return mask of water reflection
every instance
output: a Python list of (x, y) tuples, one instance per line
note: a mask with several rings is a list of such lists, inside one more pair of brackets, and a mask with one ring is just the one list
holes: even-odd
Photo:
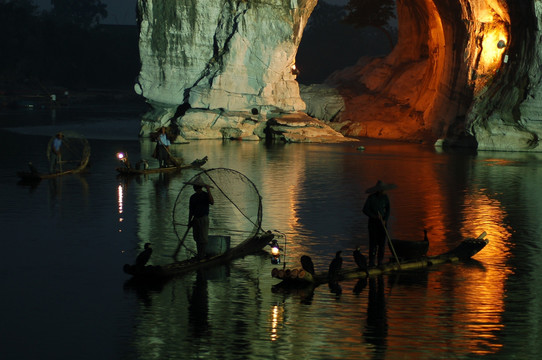
[(385, 286), (385, 282), (383, 276), (369, 278), (369, 286), (367, 312), (367, 321), (363, 332), (363, 336), (368, 344), (374, 345), (374, 350), (372, 358), (377, 359), (385, 358), (387, 343), (388, 323), (386, 309)]
[(189, 297), (189, 323), (192, 330), (192, 336), (197, 337), (206, 336), (210, 335), (208, 318), (209, 310), (209, 305), (207, 281), (205, 271), (199, 270), (196, 274), (196, 279), (193, 286), (192, 293)]
[(283, 324), (284, 320), (284, 304), (276, 304), (271, 307), (269, 322), (270, 322), (270, 341), (274, 341), (278, 340), (279, 336), (279, 332)]
[[(189, 160), (209, 155), (209, 167), (232, 167), (254, 181), (262, 196), (264, 229), (276, 229), (287, 234), (286, 252), (282, 256), (289, 266), (305, 254), (314, 258), (316, 271), (325, 271), (337, 249), (350, 252), (359, 245), (365, 254), (368, 248), (366, 219), (361, 212), (367, 189), (379, 179), (396, 183), (398, 188), (389, 193), (392, 204), (391, 237), (419, 240), (428, 228), (430, 256), (454, 248), (462, 238), (486, 231), (490, 244), (470, 262), (440, 266), (409, 278), (383, 277), (388, 287), (361, 281), (341, 282), (342, 292), (339, 298), (324, 287), (275, 291), (268, 254), (237, 260), (223, 276), (200, 276), (196, 273), (165, 283), (132, 286), (121, 268), (147, 240), (154, 244), (153, 264), (168, 263), (178, 242), (172, 223), (172, 210), (179, 190), (197, 171), (184, 172), (174, 177), (142, 176), (125, 181), (116, 178), (114, 153), (124, 147), (132, 154), (153, 152), (139, 141), (100, 141), (93, 149), (93, 171), (83, 176), (88, 186), (75, 176), (64, 177), (58, 182), (43, 181), (33, 188), (16, 186), (16, 171), (27, 162), (29, 152), (43, 152), (38, 140), (21, 145), (9, 133), (3, 136), (4, 144), (16, 150), (13, 155), (0, 154), (5, 165), (1, 178), (5, 211), (0, 214), (7, 229), (27, 218), (33, 226), (19, 226), (3, 245), (10, 256), (4, 261), (6, 290), (1, 304), (8, 309), (19, 303), (26, 310), (5, 314), (3, 336), (7, 341), (33, 337), (40, 338), (58, 324), (48, 320), (70, 315), (67, 325), (75, 329), (61, 341), (81, 345), (81, 333), (105, 334), (94, 342), (123, 358), (342, 358), (468, 358), (482, 355), (497, 359), (534, 357), (540, 349), (538, 326), (542, 319), (538, 295), (542, 292), (540, 252), (542, 155), (498, 153), (438, 153), (431, 148), (410, 144), (365, 143), (364, 153), (346, 145), (300, 144), (263, 144), (247, 142), (202, 141), (179, 145), (177, 151)], [(52, 353), (64, 347), (59, 342), (43, 341), (41, 345)], [(99, 307), (100, 322), (84, 314)], [(118, 289), (126, 281), (126, 296), (118, 296)], [(42, 255), (52, 251), (59, 255), (50, 260)], [(352, 258), (345, 256), (345, 267), (354, 266)], [(68, 359), (79, 356), (84, 344)], [(49, 135), (51, 128), (35, 130)], [(98, 353), (92, 358), (113, 358)], [(10, 355), (22, 350), (11, 346)], [(121, 258), (119, 249), (128, 249)], [(120, 329), (114, 334), (105, 329)]]

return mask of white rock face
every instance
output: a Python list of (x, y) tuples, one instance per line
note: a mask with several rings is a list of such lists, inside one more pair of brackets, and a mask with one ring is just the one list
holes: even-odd
[(542, 2), (538, 0), (410, 0), (397, 2), (398, 40), (392, 52), (383, 58), (365, 58), (349, 68), (338, 71), (327, 79), (326, 84), (300, 88), (292, 68), (304, 28), (318, 0), (138, 0), (140, 31), (140, 52), (142, 65), (135, 91), (147, 99), (152, 108), (142, 119), (141, 136), (147, 135), (158, 127), (172, 123), (178, 126), (182, 137), (186, 139), (230, 138), (255, 140), (271, 136), (287, 141), (346, 141), (342, 135), (434, 143), (438, 140), (444, 146), (476, 146), (479, 150), (542, 151), (542, 38), (539, 31), (542, 27)]
[(262, 135), (268, 119), (305, 110), (306, 106), (301, 98), (295, 72), (292, 68), (304, 28), (317, 0), (233, 0), (189, 1), (138, 0), (140, 30), (140, 53), (142, 65), (135, 91), (146, 98), (153, 110), (144, 116), (140, 135), (144, 136), (158, 127), (174, 121), (179, 125), (181, 136), (187, 139), (202, 139), (230, 137), (246, 139), (255, 139)]

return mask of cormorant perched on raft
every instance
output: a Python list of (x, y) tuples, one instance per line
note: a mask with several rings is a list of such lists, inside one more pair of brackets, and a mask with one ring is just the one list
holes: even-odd
[(28, 164), (31, 174), (35, 175), (38, 174), (38, 170), (36, 168), (33, 164), (34, 163), (30, 162)]
[(312, 275), (314, 275), (315, 272), (314, 267), (312, 260), (309, 256), (305, 255), (303, 255), (302, 257), (301, 255), (300, 261), (303, 269)]
[(140, 267), (144, 267), (149, 260), (151, 256), (152, 252), (151, 243), (145, 243), (144, 248), (144, 250), (138, 255), (136, 259), (135, 266)]
[(337, 280), (338, 274), (340, 272), (342, 265), (343, 260), (342, 259), (341, 255), (342, 251), (337, 251), (335, 257), (331, 262), (329, 266), (329, 275), (328, 273), (329, 282), (333, 282)]
[(202, 166), (208, 161), (208, 157), (206, 155), (205, 157), (201, 159), (197, 159), (192, 162), (191, 164), (192, 166), (196, 166), (198, 167)]
[(369, 275), (366, 257), (362, 254), (359, 247), (353, 251), (353, 255), (355, 262), (359, 269), (365, 272), (367, 276)]

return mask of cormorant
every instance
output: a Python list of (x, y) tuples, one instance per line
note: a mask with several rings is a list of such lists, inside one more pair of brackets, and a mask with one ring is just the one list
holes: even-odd
[(428, 230), (424, 229), (424, 241), (429, 242), (427, 235), (427, 231)]
[(38, 170), (36, 168), (33, 164), (34, 163), (30, 162), (28, 164), (30, 171), (33, 175), (36, 174), (38, 174)]
[(145, 243), (144, 248), (144, 250), (137, 256), (135, 265), (139, 267), (144, 267), (149, 260), (151, 256), (152, 252), (151, 243)]
[(369, 275), (368, 270), (367, 261), (366, 257), (362, 254), (359, 247), (353, 251), (353, 255), (355, 262), (359, 269), (365, 272), (366, 272), (367, 276)]
[(340, 272), (342, 265), (342, 260), (343, 262), (341, 255), (342, 251), (337, 251), (335, 257), (331, 262), (329, 266), (329, 281), (336, 281), (339, 272)]
[(149, 165), (147, 161), (148, 160), (142, 159), (136, 163), (136, 170), (147, 170), (149, 167)]
[(305, 255), (303, 255), (302, 257), (301, 255), (300, 261), (303, 269), (312, 275), (314, 275), (315, 272), (314, 267), (312, 260), (309, 256)]
[(197, 159), (192, 162), (191, 165), (199, 167), (203, 165), (208, 161), (208, 157), (206, 155), (205, 157), (201, 159)]

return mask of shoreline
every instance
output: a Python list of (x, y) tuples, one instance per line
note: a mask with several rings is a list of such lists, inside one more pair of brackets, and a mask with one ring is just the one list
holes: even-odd
[(82, 105), (93, 104), (98, 102), (103, 104), (112, 103), (133, 103), (144, 104), (146, 99), (136, 94), (133, 90), (101, 88), (91, 88), (83, 90), (73, 90), (59, 87), (37, 90), (39, 89), (4, 89), (0, 86), (0, 110), (5, 109), (21, 109), (25, 108), (36, 109), (42, 109), (64, 107), (74, 105)]

